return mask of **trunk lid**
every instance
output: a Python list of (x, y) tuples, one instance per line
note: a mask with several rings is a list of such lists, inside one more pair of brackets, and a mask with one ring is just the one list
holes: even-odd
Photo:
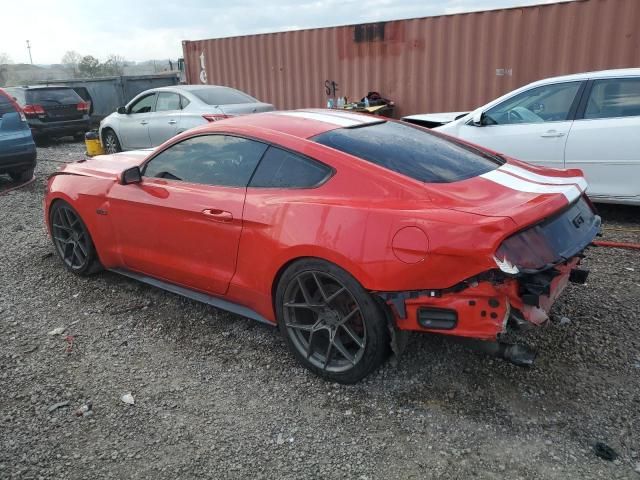
[(486, 216), (511, 218), (518, 226), (523, 227), (547, 217), (575, 202), (584, 195), (587, 184), (580, 170), (564, 170), (540, 168), (512, 160), (496, 169), (475, 177), (463, 181), (446, 184), (439, 184), (431, 195), (433, 200), (447, 204), (449, 209)]
[(259, 102), (254, 103), (249, 103), (233, 104), (219, 105), (218, 107), (227, 115), (233, 116), (272, 111), (275, 110), (274, 106), (270, 104)]

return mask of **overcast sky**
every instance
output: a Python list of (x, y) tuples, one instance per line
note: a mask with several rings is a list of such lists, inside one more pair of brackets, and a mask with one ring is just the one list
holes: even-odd
[(15, 63), (29, 63), (26, 39), (31, 41), (34, 64), (58, 63), (66, 51), (75, 50), (84, 55), (91, 54), (104, 61), (111, 52), (135, 61), (181, 57), (181, 41), (347, 24), (437, 15), (554, 2), (554, 0), (268, 0), (240, 0), (232, 1), (206, 0), (100, 0), (31, 0), (25, 1), (9, 0), (1, 3), (0, 53), (7, 53)]

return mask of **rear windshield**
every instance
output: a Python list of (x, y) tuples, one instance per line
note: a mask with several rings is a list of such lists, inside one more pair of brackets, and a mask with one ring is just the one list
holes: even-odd
[(420, 128), (395, 122), (384, 122), (353, 128), (342, 128), (329, 131), (312, 138), (316, 142), (360, 158), (401, 174), (426, 183), (445, 183), (458, 181), (474, 177), (498, 168), (504, 162), (484, 152), (444, 138)]
[(215, 87), (213, 88), (204, 88), (196, 90), (191, 90), (190, 92), (205, 103), (209, 105), (222, 105), (231, 104), (254, 103), (258, 102), (258, 100), (240, 91), (231, 88), (221, 87)]
[(53, 105), (65, 105), (76, 104), (82, 101), (81, 97), (71, 88), (47, 88), (45, 89), (31, 89), (26, 91), (26, 99), (28, 104)]

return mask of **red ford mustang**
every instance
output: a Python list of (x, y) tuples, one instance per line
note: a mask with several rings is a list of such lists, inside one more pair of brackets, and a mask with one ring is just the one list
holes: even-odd
[(310, 110), (259, 114), (213, 123), (181, 134), (156, 149), (103, 156), (67, 165), (49, 179), (45, 205), (46, 219), (56, 250), (68, 269), (82, 275), (104, 268), (278, 327), (300, 363), (325, 378), (346, 383), (358, 381), (381, 364), (403, 331), (442, 333), (480, 340), (498, 355), (523, 365), (532, 362), (531, 351), (499, 341), (509, 329), (545, 323), (550, 307), (569, 281), (584, 281), (588, 272), (577, 268), (583, 251), (600, 229), (600, 220), (584, 193), (586, 183), (580, 171), (537, 168), (405, 123), (334, 111)]

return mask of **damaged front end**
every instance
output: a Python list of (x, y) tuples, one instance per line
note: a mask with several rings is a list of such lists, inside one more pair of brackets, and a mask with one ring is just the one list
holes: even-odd
[(393, 308), (397, 329), (439, 333), (464, 337), (476, 343), (482, 350), (521, 365), (530, 365), (536, 355), (523, 346), (502, 344), (499, 339), (510, 330), (518, 331), (546, 323), (551, 307), (569, 282), (585, 283), (589, 271), (578, 269), (584, 250), (600, 232), (601, 221), (586, 197), (582, 197), (568, 207), (542, 222), (528, 227), (506, 238), (495, 252), (494, 259), (497, 267), (465, 280), (449, 288), (429, 290), (396, 292), (378, 292), (379, 296)]

